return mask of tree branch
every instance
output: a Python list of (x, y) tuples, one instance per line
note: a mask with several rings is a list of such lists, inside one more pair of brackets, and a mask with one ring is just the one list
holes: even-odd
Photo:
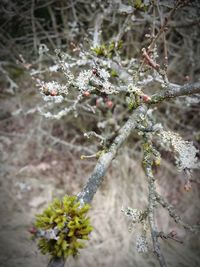
[[(119, 149), (122, 145), (127, 139), (130, 135), (132, 131), (136, 128), (137, 123), (138, 115), (142, 113), (147, 109), (143, 106), (139, 106), (130, 117), (123, 127), (119, 130), (119, 133), (116, 138), (115, 138), (108, 151), (101, 155), (91, 175), (90, 175), (86, 184), (82, 191), (78, 194), (78, 198), (81, 203), (90, 203), (92, 200), (98, 188), (101, 184), (103, 180), (104, 176), (112, 161), (115, 157)], [(64, 267), (65, 263), (64, 259), (62, 258), (54, 258), (49, 261), (48, 267)]]
[(152, 95), (151, 100), (149, 103), (154, 104), (158, 103), (167, 99), (173, 98), (181, 96), (191, 95), (196, 94), (200, 94), (200, 82), (195, 82), (197, 83), (190, 84), (186, 84), (182, 86), (172, 84), (171, 83), (167, 89)]
[(47, 267), (64, 267), (65, 263), (65, 260), (62, 258), (52, 258), (49, 262)]
[(155, 191), (155, 196), (158, 203), (164, 208), (168, 210), (170, 217), (172, 217), (176, 223), (180, 224), (183, 227), (188, 230), (192, 232), (196, 232), (198, 229), (199, 228), (198, 225), (193, 225), (193, 226), (186, 223), (182, 221), (181, 217), (179, 216), (175, 210), (172, 205), (171, 205), (160, 195), (156, 192)]
[(150, 176), (148, 176), (149, 190), (149, 215), (148, 213), (149, 222), (153, 244), (154, 252), (159, 262), (161, 267), (167, 267), (167, 265), (165, 261), (165, 259), (161, 252), (160, 245), (158, 241), (157, 228), (155, 222), (154, 214), (155, 200), (155, 191), (154, 179), (152, 175)]
[(94, 196), (98, 188), (101, 184), (104, 176), (113, 159), (114, 159), (117, 153), (117, 152), (122, 145), (127, 139), (133, 130), (134, 129), (136, 128), (138, 115), (144, 112), (144, 106), (139, 106), (130, 117), (123, 127), (119, 130), (119, 135), (115, 138), (108, 151), (103, 154), (99, 159), (92, 173), (88, 179), (87, 183), (84, 188), (82, 192), (78, 195), (79, 200), (84, 203), (90, 203)]
[(153, 162), (152, 157), (152, 151), (153, 153), (151, 141), (150, 143), (145, 135), (144, 138), (145, 142), (143, 147), (144, 149), (144, 156), (143, 163), (145, 171), (148, 181), (149, 196), (148, 199), (148, 218), (151, 234), (154, 252), (159, 262), (161, 267), (167, 267), (167, 265), (164, 257), (161, 251), (159, 242), (158, 241), (158, 234), (157, 227), (155, 221), (155, 214), (156, 194), (156, 190), (154, 180), (155, 182), (154, 177), (152, 169)]

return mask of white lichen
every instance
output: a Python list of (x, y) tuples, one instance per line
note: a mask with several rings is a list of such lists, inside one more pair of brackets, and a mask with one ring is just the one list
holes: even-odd
[(80, 91), (88, 91), (89, 89), (89, 82), (91, 78), (92, 74), (91, 70), (83, 70), (78, 76), (76, 80), (76, 85)]
[[(68, 89), (66, 85), (63, 85), (57, 82), (58, 81), (45, 82), (38, 79), (37, 81), (37, 85), (39, 88), (43, 96), (43, 97), (49, 94), (51, 95), (52, 93), (54, 96), (63, 95), (67, 95), (68, 93)], [(47, 98), (46, 97), (45, 101), (51, 100)]]
[(98, 71), (100, 76), (104, 81), (109, 81), (107, 80), (111, 77), (110, 76), (109, 72), (102, 68), (103, 69), (99, 69)]
[(124, 210), (123, 206), (121, 210), (125, 215), (126, 216), (130, 218), (131, 218), (132, 223), (135, 223), (140, 221), (140, 216), (141, 218), (142, 211), (141, 211), (137, 209), (133, 209), (129, 207), (125, 208)]
[(145, 235), (141, 235), (137, 237), (136, 240), (136, 250), (140, 253), (147, 253), (148, 251), (148, 245), (147, 240)]
[(48, 102), (61, 103), (62, 103), (64, 99), (63, 96), (48, 96), (44, 95), (43, 97), (44, 101)]
[(196, 155), (199, 151), (194, 147), (193, 142), (183, 140), (181, 136), (179, 134), (169, 131), (161, 131), (159, 135), (160, 135), (161, 138), (165, 148), (166, 149), (175, 153), (175, 157), (176, 163), (180, 171), (188, 169), (192, 169), (199, 168), (199, 164), (198, 159)]

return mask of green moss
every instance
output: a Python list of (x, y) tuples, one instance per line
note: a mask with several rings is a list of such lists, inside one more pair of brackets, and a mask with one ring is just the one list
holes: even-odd
[(142, 11), (147, 11), (148, 9), (148, 5), (145, 4), (143, 0), (134, 0), (133, 3), (134, 7), (139, 10)]
[(118, 77), (119, 76), (117, 72), (115, 71), (117, 70), (111, 69), (110, 73), (111, 77)]
[(105, 149), (103, 149), (97, 152), (96, 157), (98, 159), (102, 156), (107, 152), (107, 151), (106, 147)]
[(123, 45), (122, 41), (120, 41), (116, 43), (113, 41), (108, 44), (102, 44), (102, 45), (91, 48), (91, 50), (97, 55), (95, 56), (101, 57), (105, 57), (112, 58), (114, 56), (115, 52), (120, 50), (122, 47), (122, 43)]
[(76, 196), (69, 196), (65, 195), (62, 200), (56, 199), (44, 210), (42, 214), (35, 215), (37, 218), (35, 222), (35, 226), (38, 231), (47, 231), (58, 229), (58, 233), (56, 235), (57, 239), (49, 239), (43, 236), (39, 237), (38, 246), (43, 254), (47, 254), (48, 253), (54, 257), (63, 257), (65, 258), (71, 255), (76, 256), (79, 250), (85, 246), (83, 240), (89, 240), (89, 235), (93, 229), (90, 223), (90, 219), (86, 215), (90, 207), (87, 203), (81, 207), (78, 201)]

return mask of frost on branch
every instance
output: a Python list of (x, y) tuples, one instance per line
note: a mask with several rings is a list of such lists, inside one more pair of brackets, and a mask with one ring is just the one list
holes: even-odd
[(164, 145), (166, 149), (174, 152), (175, 154), (176, 163), (180, 171), (191, 169), (199, 168), (200, 164), (199, 165), (198, 159), (196, 155), (199, 151), (194, 147), (193, 142), (186, 141), (182, 139), (182, 138), (179, 134), (169, 131), (161, 131), (160, 136)]

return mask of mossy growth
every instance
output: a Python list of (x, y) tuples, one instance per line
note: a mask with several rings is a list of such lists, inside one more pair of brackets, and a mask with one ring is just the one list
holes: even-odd
[(133, 0), (135, 1), (131, 1), (134, 7), (139, 10), (142, 11), (147, 11), (148, 9), (148, 4), (146, 4), (144, 0)]
[(85, 247), (83, 240), (89, 240), (89, 235), (93, 229), (90, 223), (90, 219), (86, 215), (90, 207), (88, 204), (80, 205), (80, 201), (79, 203), (76, 196), (69, 196), (65, 195), (62, 200), (56, 199), (44, 210), (42, 214), (36, 215), (35, 227), (41, 232), (51, 232), (56, 230), (56, 234), (54, 238), (48, 238), (43, 235), (39, 237), (38, 246), (43, 254), (47, 254), (48, 253), (54, 257), (62, 257), (66, 258), (71, 255), (76, 256), (81, 248)]
[(100, 57), (104, 57), (111, 58), (114, 56), (115, 52), (119, 51), (122, 47), (123, 44), (121, 40), (115, 43), (114, 41), (113, 41), (108, 44), (102, 44), (102, 45), (91, 48), (91, 49), (96, 55), (96, 56)]
[(116, 70), (112, 69), (111, 68), (110, 73), (111, 77), (119, 77), (119, 76)]

